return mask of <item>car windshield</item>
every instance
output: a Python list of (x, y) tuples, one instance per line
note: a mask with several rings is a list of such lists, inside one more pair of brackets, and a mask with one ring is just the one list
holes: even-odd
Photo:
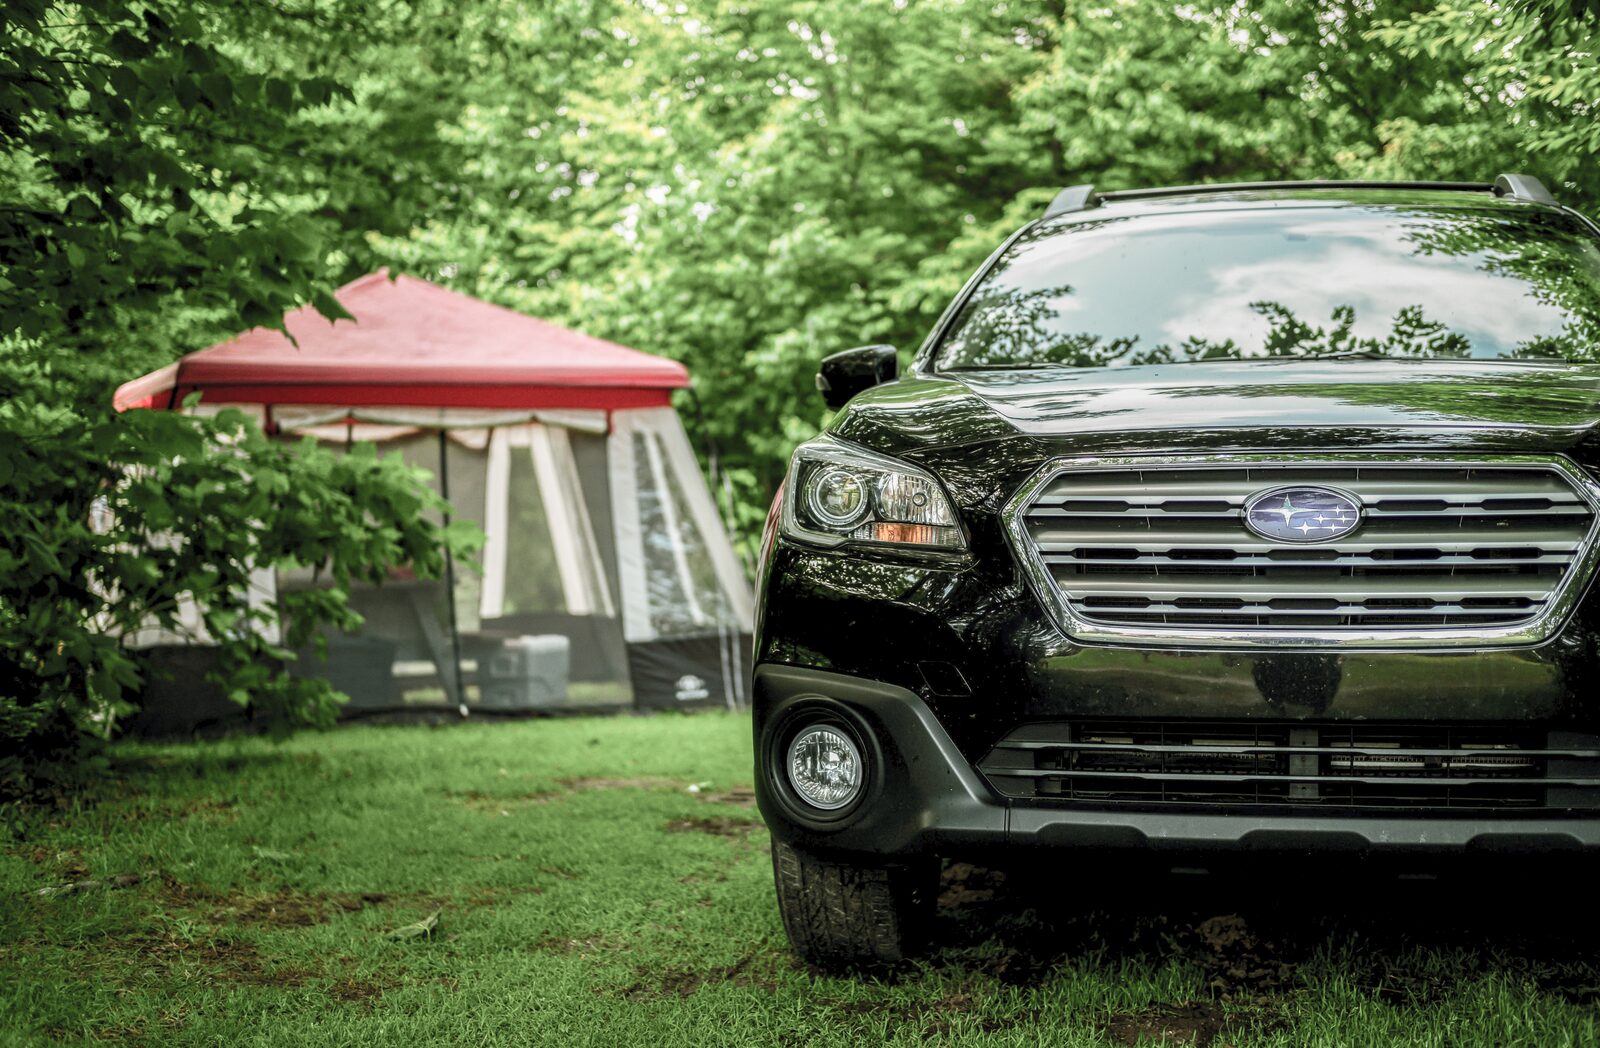
[(1342, 205), (1199, 211), (1041, 223), (1021, 236), (1003, 255), (960, 312), (933, 357), (939, 369), (1125, 366), (1226, 358), (1362, 356), (1600, 360), (1600, 248), (1595, 237), (1570, 215), (1540, 209), (1359, 206)]

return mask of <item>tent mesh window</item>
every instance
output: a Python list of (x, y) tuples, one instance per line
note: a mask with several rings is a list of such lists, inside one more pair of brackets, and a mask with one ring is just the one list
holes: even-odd
[(710, 557), (678, 486), (670, 479), (659, 442), (652, 432), (634, 432), (634, 459), (651, 626), (658, 637), (692, 635), (712, 630), (725, 623), (726, 617)]
[(557, 612), (567, 612), (566, 596), (557, 566), (550, 524), (537, 482), (532, 458), (525, 452), (510, 454), (507, 500), (506, 568), (502, 614)]

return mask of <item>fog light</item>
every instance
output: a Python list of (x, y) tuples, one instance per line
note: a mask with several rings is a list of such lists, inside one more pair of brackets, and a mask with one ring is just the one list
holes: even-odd
[(855, 743), (841, 731), (831, 727), (818, 726), (803, 730), (795, 737), (788, 750), (789, 781), (799, 797), (814, 807), (825, 810), (834, 810), (844, 807), (859, 795), (864, 779), (861, 755)]

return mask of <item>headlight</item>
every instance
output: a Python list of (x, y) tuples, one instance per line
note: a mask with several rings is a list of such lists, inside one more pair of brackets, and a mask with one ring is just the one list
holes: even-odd
[(862, 519), (868, 509), (868, 496), (866, 484), (861, 476), (847, 468), (831, 466), (816, 471), (805, 485), (807, 513), (812, 519), (831, 529), (840, 530), (847, 529)]
[(788, 537), (830, 546), (852, 543), (943, 551), (963, 550), (965, 541), (951, 502), (936, 478), (915, 466), (844, 444), (823, 436), (798, 448), (785, 483), (783, 530)]

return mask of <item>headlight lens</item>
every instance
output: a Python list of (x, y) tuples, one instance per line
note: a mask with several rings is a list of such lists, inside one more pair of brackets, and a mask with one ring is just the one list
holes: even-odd
[(788, 748), (787, 764), (790, 783), (799, 797), (812, 806), (825, 810), (836, 810), (849, 804), (859, 795), (864, 781), (862, 757), (854, 741), (841, 730), (831, 726), (818, 726), (801, 730)]
[(867, 490), (862, 478), (848, 469), (836, 466), (818, 470), (806, 485), (807, 508), (814, 519), (831, 528), (845, 529), (859, 521), (867, 509)]
[(958, 552), (966, 545), (953, 506), (937, 480), (921, 469), (823, 436), (797, 449), (786, 484), (785, 534), (822, 545), (839, 545), (847, 542)]

